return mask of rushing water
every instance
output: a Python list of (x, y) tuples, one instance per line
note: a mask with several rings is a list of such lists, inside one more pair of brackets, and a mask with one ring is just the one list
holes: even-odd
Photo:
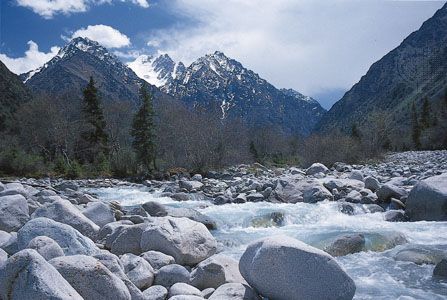
[[(219, 229), (211, 232), (221, 244), (223, 252), (236, 258), (241, 256), (247, 244), (261, 237), (280, 234), (284, 234), (298, 239), (319, 248), (323, 247), (325, 241), (340, 234), (357, 232), (365, 235), (367, 248), (371, 249), (377, 241), (377, 234), (384, 234), (396, 232), (404, 233), (410, 244), (433, 245), (447, 249), (447, 222), (418, 222), (398, 223), (384, 222), (382, 213), (367, 214), (359, 213), (351, 216), (340, 213), (336, 202), (322, 202), (315, 204), (300, 203), (296, 204), (281, 204), (262, 202), (258, 203), (230, 204), (219, 206), (214, 205), (208, 201), (195, 201), (177, 202), (167, 197), (159, 197), (159, 193), (149, 193), (146, 188), (132, 188), (120, 187), (118, 188), (108, 188), (90, 189), (89, 192), (95, 193), (104, 201), (116, 200), (124, 206), (134, 206), (149, 201), (157, 201), (163, 204), (178, 207), (187, 207), (194, 208), (206, 215), (216, 220)], [(409, 262), (397, 261), (389, 254), (397, 249), (393, 249), (382, 252), (367, 251), (336, 258), (339, 263), (356, 282), (357, 289), (355, 299), (447, 299), (447, 283), (432, 279), (433, 265), (419, 265)], [(285, 216), (284, 221), (281, 227), (253, 227), (253, 219), (273, 212), (282, 212)]]

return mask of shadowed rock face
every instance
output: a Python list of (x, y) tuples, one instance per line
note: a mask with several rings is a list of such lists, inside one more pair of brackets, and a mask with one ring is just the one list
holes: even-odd
[(423, 97), (429, 97), (433, 111), (441, 107), (446, 86), (445, 75), (447, 68), (447, 4), (430, 19), (425, 22), (420, 29), (407, 37), (400, 46), (393, 50), (371, 66), (367, 74), (344, 95), (323, 117), (317, 126), (317, 130), (324, 132), (336, 130), (350, 131), (354, 123), (366, 128), (374, 120), (367, 120), (377, 112), (384, 112), (386, 116), (385, 122), (388, 123), (394, 137), (404, 138), (401, 133), (405, 132), (409, 133), (411, 128), (411, 104), (415, 101), (418, 108), (422, 105)]

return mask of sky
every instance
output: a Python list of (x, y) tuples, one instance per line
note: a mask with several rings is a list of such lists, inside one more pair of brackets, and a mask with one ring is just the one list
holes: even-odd
[(443, 5), (446, 1), (335, 0), (76, 0), (0, 0), (0, 59), (13, 72), (19, 74), (39, 67), (56, 55), (60, 48), (73, 37), (84, 36), (96, 40), (108, 48), (125, 62), (133, 61), (138, 55), (167, 53), (176, 61), (182, 61), (187, 65), (199, 57), (218, 50), (235, 59), (279, 88), (291, 88), (318, 99), (324, 108), (329, 108), (366, 73), (370, 65), (401, 43), (405, 37), (417, 29)]

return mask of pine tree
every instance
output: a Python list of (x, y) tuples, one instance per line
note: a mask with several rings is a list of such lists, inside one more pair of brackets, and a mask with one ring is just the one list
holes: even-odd
[(412, 108), (412, 137), (413, 143), (416, 149), (420, 149), (421, 145), (420, 140), (420, 128), (418, 120), (417, 112), (416, 108), (415, 103), (413, 103)]
[(146, 170), (152, 170), (155, 166), (155, 145), (154, 122), (154, 115), (151, 95), (149, 94), (145, 85), (143, 85), (140, 90), (140, 95), (142, 102), (141, 107), (134, 117), (131, 134), (134, 139), (132, 144), (139, 161)]
[(251, 141), (249, 145), (249, 149), (250, 153), (255, 161), (256, 162), (260, 162), (260, 159), (259, 154), (253, 141)]
[(83, 99), (82, 114), (85, 128), (81, 134), (84, 146), (82, 158), (83, 160), (91, 163), (96, 162), (99, 160), (104, 160), (108, 153), (108, 136), (106, 132), (106, 124), (101, 106), (100, 99), (92, 76), (90, 80), (83, 92)]
[(356, 124), (354, 123), (351, 128), (351, 137), (357, 140), (360, 140), (361, 139), (361, 135), (359, 130)]
[(421, 116), (421, 124), (423, 128), (427, 128), (430, 127), (431, 119), (430, 113), (431, 109), (430, 110), (430, 105), (429, 101), (427, 97), (425, 97), (423, 101)]

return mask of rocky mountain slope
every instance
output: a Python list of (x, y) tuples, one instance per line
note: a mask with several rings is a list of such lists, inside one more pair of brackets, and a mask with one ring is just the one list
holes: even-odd
[(0, 61), (0, 131), (4, 130), (7, 126), (13, 119), (13, 114), (22, 103), (29, 101), (32, 97), (30, 91), (26, 87), (21, 81), (18, 76), (14, 74)]
[[(411, 111), (413, 102), (420, 115), (424, 98), (428, 98), (431, 108), (431, 112), (433, 119), (442, 117), (441, 113), (447, 108), (444, 100), (447, 84), (447, 4), (431, 18), (424, 23), (419, 30), (408, 36), (400, 45), (371, 66), (366, 75), (345, 94), (343, 98), (332, 107), (317, 126), (319, 131), (326, 132), (333, 130), (340, 130), (349, 132), (354, 123), (366, 129), (374, 120), (378, 113), (383, 113), (386, 118), (386, 122), (390, 132), (391, 142), (396, 146), (405, 144), (411, 147), (411, 128), (412, 124)], [(446, 132), (446, 127), (435, 130)]]
[(308, 135), (325, 112), (318, 102), (297, 92), (290, 90), (279, 90), (251, 70), (246, 69), (242, 64), (226, 56), (221, 52), (216, 52), (200, 58), (187, 67), (180, 63), (176, 64), (169, 56), (163, 55), (157, 58), (145, 56), (140, 57), (129, 65), (140, 77), (153, 84), (160, 86), (161, 90), (175, 97), (180, 99), (190, 107), (205, 109), (214, 113), (221, 119), (239, 118), (252, 126), (276, 126), (288, 133)]
[[(130, 101), (137, 104), (139, 100), (138, 92), (143, 80), (138, 77), (131, 69), (121, 62), (118, 58), (96, 42), (86, 38), (79, 37), (72, 40), (63, 48), (59, 51), (58, 55), (43, 66), (38, 69), (21, 75), (20, 77), (32, 91), (53, 95), (61, 95), (72, 92), (81, 95), (82, 90), (88, 82), (90, 76), (93, 76), (102, 95), (104, 101)], [(151, 91), (158, 99), (167, 96), (162, 93), (154, 86), (150, 86)]]

